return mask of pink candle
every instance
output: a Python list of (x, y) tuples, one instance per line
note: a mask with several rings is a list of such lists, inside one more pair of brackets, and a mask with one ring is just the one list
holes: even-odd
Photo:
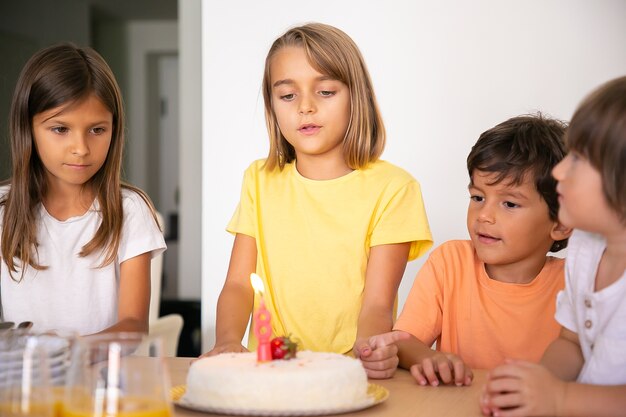
[(250, 279), (255, 292), (260, 298), (259, 306), (254, 313), (253, 317), (254, 323), (254, 333), (258, 341), (257, 352), (257, 362), (267, 362), (272, 360), (270, 343), (271, 335), (271, 317), (270, 313), (267, 309), (264, 300), (264, 287), (261, 278), (256, 274), (252, 272)]

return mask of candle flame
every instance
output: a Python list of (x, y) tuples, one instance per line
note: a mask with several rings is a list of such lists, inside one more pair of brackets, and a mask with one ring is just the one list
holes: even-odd
[(260, 276), (253, 272), (250, 276), (250, 280), (253, 288), (255, 292), (262, 294), (263, 294), (264, 290), (264, 287), (263, 282)]

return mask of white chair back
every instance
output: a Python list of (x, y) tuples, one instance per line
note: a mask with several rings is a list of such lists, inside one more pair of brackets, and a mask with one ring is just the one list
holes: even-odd
[(151, 352), (149, 351), (150, 341), (160, 337), (163, 343), (163, 356), (168, 357), (175, 357), (177, 353), (179, 338), (184, 322), (182, 316), (178, 314), (170, 314), (159, 318), (154, 322), (150, 323), (149, 335), (144, 340), (134, 353), (135, 355), (144, 356), (150, 356)]

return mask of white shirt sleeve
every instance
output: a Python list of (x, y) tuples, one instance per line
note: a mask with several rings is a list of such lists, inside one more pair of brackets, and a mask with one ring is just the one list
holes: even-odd
[(147, 252), (151, 252), (151, 257), (155, 257), (166, 249), (166, 245), (164, 239), (163, 234), (159, 228), (150, 209), (141, 196), (131, 190), (123, 189), (123, 200), (124, 220), (118, 253), (118, 259), (120, 264), (129, 259)]

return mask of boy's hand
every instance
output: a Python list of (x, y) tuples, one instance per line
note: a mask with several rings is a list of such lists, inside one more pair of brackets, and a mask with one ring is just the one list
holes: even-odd
[(419, 363), (412, 365), (410, 371), (417, 382), (421, 385), (429, 384), (433, 386), (438, 386), (440, 382), (447, 384), (454, 384), (458, 386), (470, 385), (473, 379), (473, 372), (458, 356), (451, 353), (436, 352), (433, 356), (428, 357), (424, 359)]
[(238, 342), (234, 342), (232, 343), (227, 343), (215, 345), (212, 350), (201, 355), (199, 358), (214, 356), (221, 353), (228, 353), (232, 352), (236, 353), (243, 352), (248, 352), (248, 350)]
[(480, 401), (483, 414), (488, 415), (496, 415), (500, 417), (560, 415), (562, 409), (567, 383), (557, 378), (542, 365), (519, 360), (507, 360), (505, 364), (495, 368), (489, 373)]
[(399, 362), (398, 355), (398, 349), (394, 342), (407, 339), (410, 337), (408, 333), (400, 331), (393, 331), (386, 333), (373, 336), (366, 339), (362, 338), (357, 340), (353, 348), (353, 352), (356, 358), (360, 359), (364, 367), (369, 378), (378, 379), (382, 379), (391, 378), (395, 372)]

